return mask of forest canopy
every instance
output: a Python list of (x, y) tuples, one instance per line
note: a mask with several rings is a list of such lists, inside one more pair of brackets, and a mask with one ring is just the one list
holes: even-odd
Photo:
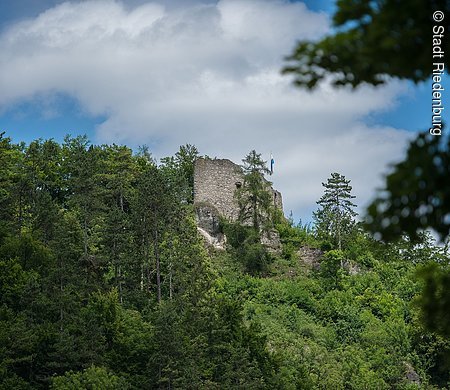
[[(349, 181), (343, 174), (333, 173), (324, 190), (340, 189), (344, 195), (343, 217), (327, 219), (335, 206), (325, 191), (320, 211), (321, 228), (301, 224), (276, 213), (265, 219), (253, 214), (249, 226), (222, 220), (222, 228), (230, 239), (224, 252), (206, 246), (197, 232), (193, 202), (193, 164), (199, 153), (193, 145), (185, 145), (174, 155), (157, 162), (145, 147), (136, 153), (124, 145), (93, 145), (86, 137), (66, 137), (63, 143), (39, 139), (28, 144), (15, 142), (2, 133), (0, 149), (0, 388), (13, 389), (79, 388), (132, 389), (286, 389), (441, 388), (449, 385), (449, 340), (428, 327), (417, 302), (422, 299), (423, 281), (416, 276), (418, 271), (439, 264), (448, 264), (448, 251), (424, 234), (419, 246), (404, 237), (391, 245), (373, 240), (353, 218)], [(257, 237), (268, 223), (278, 232), (281, 242), (280, 252), (269, 252)], [(250, 192), (236, 195), (243, 205), (252, 205)], [(253, 190), (263, 204), (265, 199), (257, 185)], [(248, 185), (258, 182), (253, 175), (248, 177)], [(264, 173), (264, 161), (255, 165)]]

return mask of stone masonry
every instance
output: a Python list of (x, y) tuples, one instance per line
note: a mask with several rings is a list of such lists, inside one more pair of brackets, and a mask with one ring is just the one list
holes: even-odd
[[(223, 246), (224, 237), (219, 237), (219, 217), (221, 216), (233, 221), (237, 220), (239, 213), (239, 208), (234, 196), (235, 190), (241, 186), (243, 182), (243, 173), (241, 168), (228, 159), (220, 159), (198, 158), (195, 163), (194, 174), (194, 205), (196, 209), (197, 220), (197, 224), (203, 236), (207, 233), (211, 236), (208, 241), (215, 243), (214, 246), (219, 247)], [(267, 189), (273, 193), (274, 206), (282, 210), (282, 194), (271, 187)], [(270, 247), (270, 243), (266, 244)]]

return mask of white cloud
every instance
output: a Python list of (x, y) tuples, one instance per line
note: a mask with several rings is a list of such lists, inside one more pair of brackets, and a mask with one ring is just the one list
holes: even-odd
[(134, 8), (127, 7), (117, 1), (98, 0), (75, 3), (68, 2), (48, 10), (37, 17), (14, 25), (0, 36), (0, 111), (24, 100), (56, 93), (66, 93), (78, 99), (87, 114), (106, 115), (107, 119), (98, 128), (97, 141), (151, 144), (156, 156), (172, 154), (180, 144), (193, 143), (205, 154), (238, 160), (252, 148), (267, 155), (272, 151), (276, 159), (275, 185), (283, 192), (286, 211), (292, 210), (306, 219), (322, 191), (321, 184), (332, 171), (339, 171), (351, 179), (360, 204), (368, 200), (388, 162), (398, 157), (408, 137), (406, 132), (390, 128), (371, 128), (363, 123), (364, 116), (375, 111), (390, 108), (404, 88), (401, 83), (391, 83), (385, 88), (362, 87), (355, 91), (343, 90), (337, 91), (326, 85), (311, 93), (294, 89), (287, 78), (279, 75), (284, 56), (290, 52), (298, 39), (314, 39), (329, 31), (329, 22), (326, 15), (309, 11), (304, 4), (277, 0), (222, 0), (217, 3), (173, 2), (169, 8), (163, 2), (146, 3)]

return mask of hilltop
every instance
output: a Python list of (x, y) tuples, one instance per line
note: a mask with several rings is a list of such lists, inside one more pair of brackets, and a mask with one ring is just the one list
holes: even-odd
[[(373, 240), (355, 221), (342, 219), (339, 235), (318, 225), (309, 227), (285, 218), (280, 211), (281, 194), (270, 189), (256, 172), (265, 170), (253, 160), (254, 171), (244, 163), (239, 177), (231, 177), (227, 200), (236, 199), (238, 208), (230, 209), (235, 218), (222, 218), (221, 204), (202, 199), (194, 164), (209, 164), (192, 145), (184, 146), (174, 155), (155, 162), (146, 149), (137, 154), (123, 145), (93, 145), (84, 137), (66, 138), (62, 145), (51, 140), (38, 140), (27, 145), (15, 144), (5, 136), (0, 137), (0, 388), (17, 389), (103, 388), (108, 389), (396, 389), (445, 388), (450, 380), (447, 360), (450, 350), (449, 341), (424, 329), (415, 301), (421, 299), (422, 283), (416, 273), (433, 262), (449, 262), (445, 248), (436, 247), (430, 237), (424, 236), (420, 246), (403, 239), (390, 245)], [(205, 244), (197, 229), (203, 205), (211, 208), (212, 229), (227, 237), (220, 250)], [(279, 251), (272, 251), (260, 238), (272, 230), (279, 238)], [(222, 192), (205, 191), (204, 196), (214, 196), (225, 202)], [(233, 166), (226, 160), (220, 160), (212, 164)], [(318, 214), (319, 222), (334, 216)], [(259, 213), (247, 212), (256, 204)]]

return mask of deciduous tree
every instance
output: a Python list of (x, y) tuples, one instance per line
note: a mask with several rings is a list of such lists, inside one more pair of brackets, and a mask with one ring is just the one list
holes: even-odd
[[(388, 76), (411, 80), (417, 83), (426, 80), (433, 72), (432, 61), (433, 38), (440, 40), (442, 52), (450, 52), (450, 40), (444, 38), (443, 30), (448, 34), (450, 5), (447, 0), (412, 0), (408, 1), (394, 0), (373, 1), (369, 0), (337, 0), (337, 10), (333, 17), (333, 33), (326, 36), (317, 42), (301, 41), (287, 59), (288, 63), (282, 72), (294, 75), (296, 85), (311, 89), (316, 87), (321, 80), (329, 77), (335, 86), (349, 85), (355, 87), (363, 83), (376, 85), (384, 83)], [(439, 24), (431, 19), (435, 11), (440, 11), (448, 15)], [(433, 37), (433, 25), (442, 27), (440, 36)], [(442, 59), (448, 72), (450, 61), (448, 56)]]

